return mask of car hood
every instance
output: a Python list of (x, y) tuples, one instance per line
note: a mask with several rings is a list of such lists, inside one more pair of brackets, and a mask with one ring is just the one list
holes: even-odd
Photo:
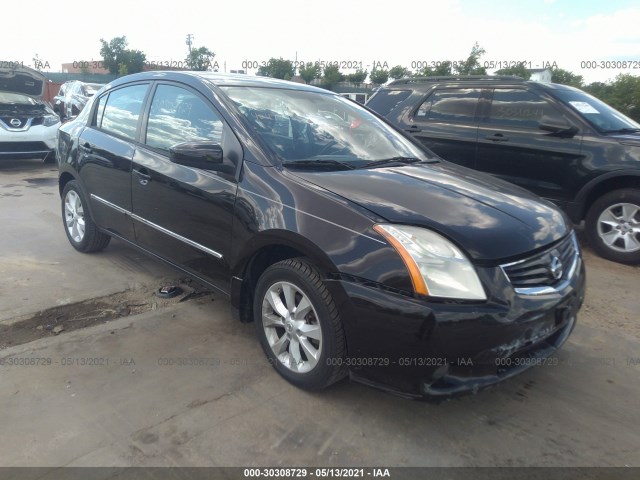
[(622, 134), (608, 135), (612, 138), (614, 138), (622, 144), (627, 145), (633, 146), (637, 147), (640, 146), (640, 133), (629, 133), (627, 134)]
[(47, 82), (46, 77), (41, 73), (31, 68), (17, 65), (12, 68), (5, 65), (12, 65), (11, 62), (0, 62), (0, 91), (3, 91), (27, 95), (40, 99), (44, 94)]
[(471, 170), (443, 162), (438, 164), (328, 172), (293, 171), (294, 175), (358, 204), (390, 222), (422, 226), (432, 229), (446, 236), (466, 250), (469, 255), (476, 260), (489, 262), (518, 256), (542, 247), (565, 236), (570, 228), (565, 216), (553, 205), (518, 187)]

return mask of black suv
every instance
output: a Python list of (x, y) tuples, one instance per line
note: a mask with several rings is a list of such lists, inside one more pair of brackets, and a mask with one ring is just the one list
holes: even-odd
[(562, 207), (576, 224), (584, 221), (589, 242), (600, 255), (611, 260), (627, 263), (640, 263), (640, 125), (606, 104), (578, 89), (564, 85), (526, 81), (518, 77), (482, 76), (442, 77), (408, 78), (395, 81), (377, 91), (366, 105), (419, 140), (429, 149), (446, 160), (492, 174), (530, 190)]
[(584, 267), (570, 221), (555, 206), (518, 187), (438, 159), (359, 104), (331, 92), (306, 85), (246, 75), (228, 76), (204, 72), (147, 72), (117, 79), (93, 97), (77, 118), (59, 128), (57, 149), (60, 160), (59, 182), (64, 229), (72, 246), (83, 253), (104, 249), (112, 236), (127, 241), (228, 295), (242, 321), (255, 321), (258, 336), (269, 360), (283, 377), (302, 388), (319, 389), (347, 375), (410, 395), (444, 395), (476, 389), (498, 382), (543, 361), (566, 340), (575, 323), (585, 290)]

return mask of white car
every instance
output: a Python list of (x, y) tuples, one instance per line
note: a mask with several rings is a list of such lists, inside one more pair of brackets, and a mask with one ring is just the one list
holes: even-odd
[(60, 119), (47, 102), (42, 99), (48, 79), (38, 71), (10, 62), (0, 62), (0, 159), (13, 159), (42, 158), (46, 162), (55, 162), (55, 148), (57, 131), (60, 125)]

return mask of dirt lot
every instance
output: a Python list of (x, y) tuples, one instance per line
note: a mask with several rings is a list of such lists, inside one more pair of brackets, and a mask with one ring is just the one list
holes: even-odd
[[(322, 393), (312, 394), (295, 389), (281, 379), (265, 361), (251, 326), (232, 321), (227, 300), (185, 280), (179, 273), (116, 241), (100, 254), (80, 255), (69, 246), (61, 226), (55, 169), (35, 162), (6, 162), (0, 165), (0, 274), (0, 426), (0, 466), (200, 466), (301, 465), (462, 466), (640, 466), (640, 322), (639, 268), (615, 264), (595, 257), (587, 247), (584, 252), (588, 276), (588, 293), (575, 331), (558, 355), (558, 365), (536, 368), (489, 391), (436, 405), (405, 400), (345, 380)], [(165, 283), (181, 283), (185, 293), (171, 300), (160, 300), (153, 292)]]

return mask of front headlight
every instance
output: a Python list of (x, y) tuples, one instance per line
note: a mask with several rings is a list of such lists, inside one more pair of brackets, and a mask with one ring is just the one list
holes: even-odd
[(403, 225), (377, 224), (373, 229), (385, 237), (401, 256), (409, 271), (416, 293), (430, 296), (472, 300), (486, 300), (486, 295), (474, 267), (458, 247), (439, 234), (424, 228)]
[(46, 115), (44, 116), (43, 125), (46, 127), (52, 126), (60, 122), (60, 120), (58, 116), (54, 114), (49, 114), (51, 115)]

